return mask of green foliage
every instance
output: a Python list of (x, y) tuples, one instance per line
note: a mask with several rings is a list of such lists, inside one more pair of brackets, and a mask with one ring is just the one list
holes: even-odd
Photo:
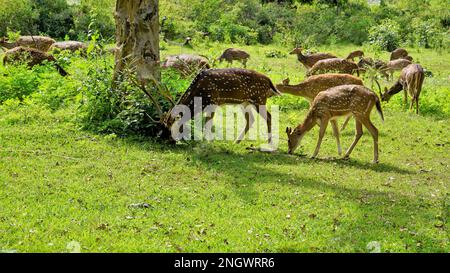
[(51, 37), (57, 37), (55, 38), (63, 37), (67, 34), (71, 33), (74, 22), (74, 11), (72, 7), (68, 5), (67, 0), (33, 0), (33, 8), (35, 13), (40, 14), (35, 23), (38, 28), (39, 32), (45, 33)]
[(369, 32), (370, 43), (377, 46), (383, 50), (392, 51), (399, 47), (401, 41), (400, 34), (400, 28), (397, 22), (387, 19), (378, 25), (371, 28)]
[(37, 28), (34, 24), (35, 20), (39, 15), (33, 8), (31, 0), (2, 0), (0, 3), (0, 37), (5, 36), (8, 29), (16, 31), (20, 31), (25, 34), (37, 32)]

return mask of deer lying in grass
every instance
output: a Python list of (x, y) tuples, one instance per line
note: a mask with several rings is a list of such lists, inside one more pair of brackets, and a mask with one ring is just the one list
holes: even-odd
[(410, 110), (412, 110), (415, 103), (416, 109), (416, 114), (419, 114), (419, 98), (422, 88), (425, 77), (425, 75), (423, 67), (417, 64), (411, 64), (402, 70), (401, 76), (394, 86), (389, 89), (385, 88), (385, 92), (382, 96), (382, 101), (389, 101), (391, 97), (395, 94), (399, 93), (400, 91), (404, 90), (404, 99), (405, 105), (407, 102), (407, 92), (411, 98)]
[[(177, 105), (185, 105), (189, 107), (193, 118), (194, 108), (194, 97), (202, 97), (202, 111), (209, 105), (218, 105), (233, 104), (254, 105), (258, 113), (266, 120), (268, 129), (269, 141), (269, 145), (271, 142), (271, 115), (267, 110), (267, 117), (259, 112), (259, 106), (265, 106), (268, 98), (275, 96), (281, 95), (272, 82), (268, 77), (260, 73), (254, 71), (243, 69), (211, 69), (207, 70), (202, 70), (193, 81), (185, 93), (180, 99)], [(237, 139), (236, 143), (240, 143), (252, 125), (254, 119), (250, 111), (246, 117), (246, 125), (245, 129)], [(173, 120), (168, 124), (169, 128), (173, 123)], [(212, 115), (207, 122), (213, 119)]]
[[(362, 128), (363, 124), (367, 128), (372, 135), (374, 142), (374, 157), (373, 162), (378, 164), (378, 130), (372, 123), (370, 119), (370, 114), (375, 105), (381, 117), (384, 120), (383, 114), (380, 102), (376, 94), (366, 87), (358, 85), (343, 85), (329, 89), (318, 94), (314, 100), (310, 109), (303, 123), (297, 126), (293, 131), (289, 126), (286, 130), (288, 137), (288, 150), (289, 154), (293, 154), (298, 147), (305, 134), (309, 131), (317, 124), (320, 126), (320, 130), (318, 142), (316, 148), (312, 156), (314, 159), (318, 155), (323, 138), (329, 121), (337, 118), (341, 116), (353, 115), (356, 120), (356, 132), (355, 139), (343, 158), (348, 158), (357, 144), (363, 133)], [(335, 135), (339, 136), (339, 132), (335, 132)]]
[(26, 47), (37, 49), (44, 52), (47, 52), (50, 48), (56, 41), (53, 39), (49, 37), (41, 36), (20, 36), (17, 40), (17, 41), (13, 43), (9, 42), (4, 38), (0, 39), (0, 46), (2, 46), (8, 49), (13, 49), (13, 48), (21, 46)]
[(88, 48), (87, 47), (84, 43), (76, 41), (65, 41), (63, 42), (57, 42), (53, 44), (52, 45), (50, 49), (51, 50), (58, 52), (58, 51), (62, 51), (66, 50), (72, 52), (80, 51), (84, 51)]
[(227, 61), (231, 66), (233, 62), (234, 61), (238, 61), (242, 63), (245, 68), (250, 57), (250, 54), (240, 49), (232, 48), (230, 48), (225, 50), (221, 56), (217, 59), (221, 64), (223, 60)]
[(331, 59), (327, 59), (319, 61), (306, 73), (308, 77), (313, 75), (322, 74), (333, 72), (345, 74), (352, 74), (356, 73), (359, 77), (359, 68), (357, 64), (351, 61), (339, 58), (335, 58)]
[(5, 52), (3, 63), (4, 65), (17, 62), (24, 61), (27, 63), (30, 68), (34, 67), (35, 65), (39, 65), (46, 61), (53, 63), (61, 76), (67, 76), (68, 74), (57, 62), (57, 60), (51, 55), (36, 49), (23, 47), (16, 47)]
[(408, 51), (402, 48), (399, 48), (391, 52), (390, 60), (392, 61), (395, 60), (406, 57), (409, 55)]
[(197, 73), (203, 69), (209, 69), (210, 67), (209, 63), (207, 58), (201, 56), (188, 54), (183, 54), (179, 55), (168, 56), (166, 59), (161, 65), (162, 68), (171, 68), (175, 69), (180, 72), (182, 76), (187, 77)]
[(293, 55), (293, 54), (297, 55), (298, 61), (303, 64), (306, 68), (307, 69), (309, 69), (314, 66), (317, 62), (326, 59), (338, 58), (334, 55), (329, 53), (317, 53), (304, 55), (302, 52), (304, 50), (301, 48), (294, 48), (289, 54)]

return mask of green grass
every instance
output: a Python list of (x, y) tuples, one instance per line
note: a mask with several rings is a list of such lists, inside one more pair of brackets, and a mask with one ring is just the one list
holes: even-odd
[[(317, 127), (306, 136), (296, 156), (286, 155), (287, 143), (282, 138), (279, 152), (271, 154), (251, 152), (244, 149), (254, 143), (246, 141), (239, 145), (223, 141), (186, 143), (169, 147), (149, 139), (134, 137), (119, 138), (114, 135), (100, 135), (80, 130), (75, 121), (76, 103), (52, 112), (46, 105), (34, 104), (0, 106), (0, 237), (0, 251), (37, 252), (66, 252), (71, 241), (79, 242), (82, 252), (354, 252), (367, 252), (369, 242), (378, 241), (383, 252), (450, 252), (448, 225), (450, 210), (449, 180), (450, 122), (448, 101), (434, 98), (448, 98), (450, 92), (448, 82), (449, 54), (410, 50), (435, 74), (435, 78), (426, 80), (422, 106), (424, 114), (418, 116), (403, 109), (399, 98), (384, 106), (386, 121), (382, 123), (377, 115), (373, 114), (373, 121), (380, 131), (380, 164), (372, 165), (372, 138), (365, 132), (350, 161), (337, 160), (336, 144), (331, 132), (327, 132), (318, 160), (309, 159), (316, 143), (318, 132)], [(249, 67), (268, 74), (276, 83), (288, 75), (293, 82), (302, 80), (305, 72), (291, 55), (286, 59), (266, 59), (265, 51), (281, 48), (269, 47), (245, 47), (253, 55)], [(283, 127), (297, 125), (305, 117), (304, 99), (286, 96), (270, 102), (281, 105), (280, 130), (284, 139)], [(79, 59), (69, 69), (81, 81), (85, 64)], [(353, 138), (352, 122), (342, 137), (343, 146), (348, 148)], [(338, 46), (328, 50), (343, 56), (351, 50), (351, 46)], [(206, 45), (198, 51), (214, 55), (221, 50), (216, 44), (209, 52)], [(177, 53), (179, 49), (170, 46), (162, 55)], [(436, 104), (429, 109), (428, 101)]]

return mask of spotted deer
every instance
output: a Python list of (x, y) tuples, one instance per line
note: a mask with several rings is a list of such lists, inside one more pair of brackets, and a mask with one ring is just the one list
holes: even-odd
[[(286, 128), (286, 132), (288, 136), (288, 150), (289, 154), (293, 154), (298, 147), (304, 135), (308, 132), (317, 124), (320, 126), (320, 130), (318, 142), (315, 150), (312, 156), (313, 158), (317, 157), (329, 121), (337, 118), (341, 116), (346, 116), (351, 115), (355, 117), (356, 123), (356, 133), (355, 138), (352, 144), (345, 154), (344, 158), (348, 158), (360, 139), (363, 133), (362, 126), (364, 125), (372, 135), (374, 143), (374, 157), (373, 162), (378, 164), (378, 129), (372, 123), (370, 119), (370, 115), (373, 108), (375, 106), (382, 119), (384, 119), (380, 101), (375, 93), (366, 87), (358, 85), (343, 85), (331, 88), (318, 94), (314, 100), (306, 117), (303, 123), (299, 125), (293, 130), (290, 127)], [(338, 140), (339, 133), (335, 131), (335, 135)]]
[(182, 54), (176, 55), (168, 56), (165, 60), (161, 65), (162, 68), (172, 68), (178, 71), (182, 76), (186, 77), (197, 74), (199, 70), (205, 69), (209, 69), (210, 67), (209, 63), (207, 58), (202, 56), (189, 54)]
[[(266, 121), (268, 129), (269, 143), (271, 143), (271, 115), (267, 110), (267, 116), (260, 112), (260, 106), (265, 106), (268, 98), (275, 96), (281, 95), (272, 82), (267, 76), (252, 70), (230, 68), (228, 69), (216, 69), (202, 70), (193, 81), (176, 105), (187, 105), (192, 113), (196, 113), (195, 109), (194, 98), (198, 97), (202, 98), (202, 109), (197, 110), (203, 110), (209, 105), (241, 104), (245, 106), (250, 105), (254, 105), (257, 111)], [(236, 143), (240, 143), (252, 125), (254, 119), (251, 112), (247, 112), (245, 129), (237, 139)], [(213, 115), (207, 119), (207, 122), (213, 119)], [(171, 126), (172, 121), (167, 126)]]
[(319, 61), (306, 73), (308, 77), (313, 75), (329, 73), (332, 72), (346, 74), (352, 74), (356, 73), (359, 77), (359, 68), (357, 64), (351, 61), (344, 59), (338, 58), (334, 58), (332, 59), (327, 59)]
[[(308, 100), (311, 105), (316, 97), (320, 92), (325, 91), (333, 87), (344, 85), (359, 85), (363, 86), (364, 84), (362, 80), (354, 76), (346, 74), (324, 74), (322, 75), (313, 76), (308, 78), (303, 82), (297, 85), (292, 85), (286, 84), (286, 80), (280, 85), (276, 85), (277, 90), (284, 94), (284, 93), (303, 97)], [(339, 138), (339, 131), (338, 127), (337, 120), (330, 120), (330, 122), (334, 132), (337, 140), (338, 150), (338, 154), (341, 155), (342, 151)], [(345, 121), (348, 123), (348, 120)]]
[(297, 47), (292, 50), (289, 54), (293, 55), (297, 55), (298, 61), (303, 64), (306, 68), (307, 69), (309, 69), (314, 66), (317, 62), (326, 59), (338, 58), (334, 55), (329, 53), (319, 53), (309, 54), (305, 55), (302, 53), (303, 49)]
[(384, 75), (389, 81), (389, 79), (393, 79), (393, 75), (395, 71), (400, 71), (404, 69), (406, 67), (412, 64), (411, 61), (401, 58), (399, 59), (393, 60), (388, 62), (386, 65), (382, 65), (379, 69), (379, 70), (383, 76)]
[(221, 56), (217, 59), (221, 64), (223, 60), (227, 61), (229, 65), (232, 65), (233, 61), (238, 61), (242, 63), (245, 68), (250, 57), (250, 54), (240, 49), (234, 48), (230, 48), (225, 50)]
[(0, 46), (2, 46), (8, 49), (13, 49), (13, 48), (21, 46), (26, 47), (37, 49), (44, 52), (47, 52), (50, 48), (56, 41), (53, 39), (49, 37), (41, 36), (21, 36), (14, 42), (8, 42), (6, 38), (4, 38), (0, 39)]
[(416, 109), (416, 114), (419, 114), (419, 98), (422, 88), (425, 77), (425, 73), (423, 67), (418, 64), (411, 64), (402, 70), (401, 76), (397, 82), (389, 89), (385, 88), (385, 92), (382, 96), (382, 101), (389, 101), (391, 97), (395, 94), (399, 93), (400, 91), (404, 90), (404, 99), (405, 105), (407, 102), (407, 93), (411, 97), (410, 110), (412, 110), (415, 103)]
[(355, 58), (357, 58), (362, 59), (364, 56), (364, 52), (360, 50), (358, 50), (351, 52), (346, 58), (346, 60), (349, 60), (353, 62)]
[(25, 61), (30, 68), (42, 64), (45, 60), (53, 64), (61, 76), (67, 76), (68, 74), (57, 62), (55, 57), (45, 52), (36, 49), (23, 47), (16, 47), (6, 51), (4, 55), (3, 63), (4, 65), (12, 63), (20, 62), (21, 61)]
[(402, 48), (399, 48), (391, 52), (390, 61), (399, 59), (403, 57), (407, 57), (409, 54), (407, 50)]

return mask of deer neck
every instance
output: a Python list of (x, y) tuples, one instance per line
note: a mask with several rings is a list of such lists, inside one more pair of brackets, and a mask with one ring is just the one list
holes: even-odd
[(311, 85), (307, 81), (301, 83), (297, 85), (284, 85), (280, 88), (278, 88), (281, 92), (286, 93), (297, 96), (300, 96), (306, 98), (309, 102), (313, 101), (316, 95), (316, 93), (314, 90), (313, 86), (309, 86)]

